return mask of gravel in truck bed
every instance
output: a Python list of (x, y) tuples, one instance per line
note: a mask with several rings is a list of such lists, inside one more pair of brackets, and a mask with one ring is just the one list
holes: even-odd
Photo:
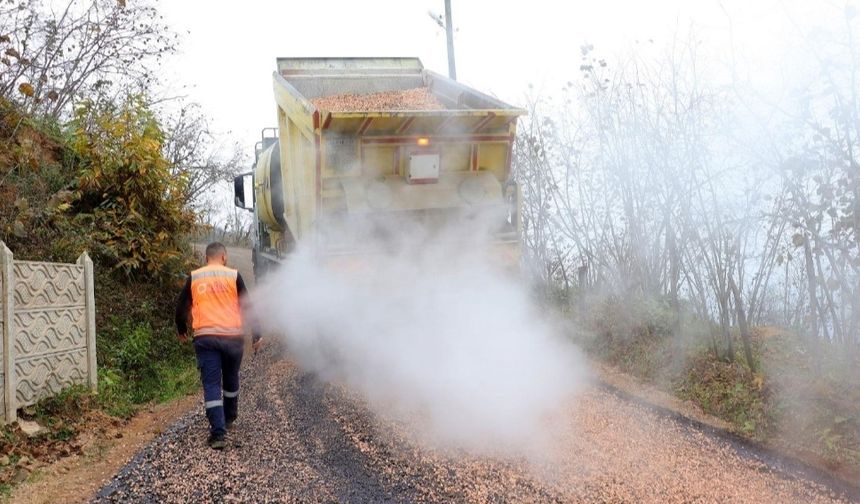
[(425, 87), (403, 90), (389, 91), (365, 94), (357, 94), (349, 93), (316, 98), (311, 101), (316, 108), (333, 112), (399, 111), (410, 110), (444, 110), (448, 108)]
[(547, 460), (477, 456), (448, 449), (443, 451), (424, 446), (407, 421), (381, 418), (370, 411), (361, 397), (342, 386), (325, 383), (300, 368), (273, 345), (255, 358), (247, 358), (240, 398), (240, 417), (235, 429), (228, 434), (228, 449), (217, 453), (205, 445), (207, 425), (201, 409), (191, 412), (143, 450), (100, 491), (93, 502), (342, 502), (346, 503), (425, 502), (529, 502), (674, 503), (689, 502), (824, 503), (849, 501), (820, 484), (783, 473), (774, 465), (747, 456), (726, 441), (655, 413), (594, 386), (562, 411), (566, 431), (554, 441), (555, 451)]

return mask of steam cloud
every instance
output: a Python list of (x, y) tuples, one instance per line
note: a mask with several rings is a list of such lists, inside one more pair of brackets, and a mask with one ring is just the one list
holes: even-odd
[(554, 410), (567, 403), (583, 381), (585, 363), (577, 349), (558, 333), (535, 307), (527, 290), (512, 272), (500, 270), (488, 260), (492, 253), (480, 239), (472, 238), (474, 229), (432, 235), (418, 234), (404, 238), (400, 225), (397, 241), (375, 242), (376, 251), (326, 265), (300, 250), (257, 288), (254, 305), (267, 329), (283, 334), (289, 350), (304, 369), (320, 374), (323, 379), (342, 381), (366, 395), (371, 405), (385, 413), (414, 413), (422, 419), (422, 434), (438, 445), (476, 450), (527, 450), (546, 442), (547, 420)]

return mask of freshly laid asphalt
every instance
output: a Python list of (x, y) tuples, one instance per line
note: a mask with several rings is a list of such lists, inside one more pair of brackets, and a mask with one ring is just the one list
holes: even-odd
[(427, 447), (410, 434), (408, 426), (376, 416), (361, 398), (342, 386), (326, 383), (303, 371), (275, 343), (255, 357), (247, 359), (240, 398), (240, 417), (224, 451), (213, 451), (206, 446), (207, 423), (201, 407), (189, 413), (138, 454), (96, 496), (92, 502), (343, 502), (347, 503), (426, 502), (851, 502), (824, 485), (784, 472), (780, 466), (753, 457), (733, 443), (596, 387), (583, 393), (569, 412), (570, 431), (557, 440), (557, 456), (548, 464), (518, 458), (484, 457)]

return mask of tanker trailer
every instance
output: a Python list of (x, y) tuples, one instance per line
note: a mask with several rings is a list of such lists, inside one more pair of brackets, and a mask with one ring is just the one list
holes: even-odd
[(462, 218), (481, 224), (490, 235), (487, 258), (516, 265), (520, 252), (519, 189), (511, 179), (512, 150), (518, 117), (526, 112), (424, 68), (418, 58), (279, 58), (272, 80), (279, 127), (264, 131), (262, 141), (257, 144), (254, 171), (234, 179), (236, 206), (254, 211), (256, 223), (254, 259), (258, 275), (284, 259), (297, 246), (310, 248), (317, 257), (330, 261), (374, 253), (381, 240), (367, 240), (368, 234), (408, 232), (412, 226), (434, 226)]

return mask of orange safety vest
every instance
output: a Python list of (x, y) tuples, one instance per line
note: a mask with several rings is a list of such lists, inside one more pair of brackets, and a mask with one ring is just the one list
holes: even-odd
[(216, 336), (241, 337), (243, 333), (243, 324), (237, 287), (237, 271), (223, 266), (208, 265), (191, 272), (191, 291), (192, 305), (191, 310), (195, 337), (205, 335)]

